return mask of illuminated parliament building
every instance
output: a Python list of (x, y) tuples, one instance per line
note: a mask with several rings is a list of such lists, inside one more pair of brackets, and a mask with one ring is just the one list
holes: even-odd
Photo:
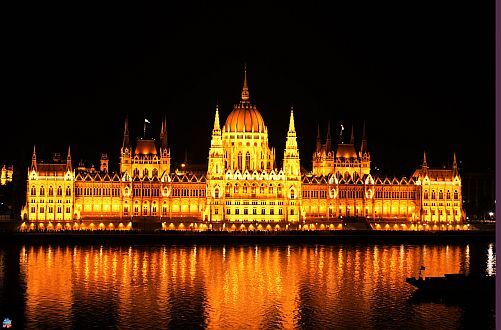
[(275, 149), (268, 144), (268, 129), (258, 108), (251, 103), (245, 73), (240, 102), (233, 109), (221, 127), (218, 106), (216, 108), (206, 171), (196, 171), (182, 168), (172, 171), (165, 116), (162, 120), (159, 140), (143, 137), (131, 142), (127, 118), (125, 122), (118, 171), (109, 171), (107, 154), (102, 154), (99, 168), (80, 166), (74, 167), (69, 147), (66, 158), (57, 153), (51, 162), (40, 162), (34, 147), (28, 172), (26, 204), (22, 211), (22, 230), (126, 230), (146, 225), (165, 230), (214, 230), (243, 231), (371, 229), (392, 230), (447, 230), (468, 229), (464, 223), (465, 215), (462, 207), (461, 182), (455, 155), (451, 169), (429, 168), (425, 154), (422, 164), (410, 177), (392, 178), (378, 177), (371, 174), (371, 158), (364, 129), (360, 146), (355, 146), (353, 129), (349, 143), (332, 144), (329, 130), (324, 141), (318, 134), (310, 172), (301, 171), (293, 109), (291, 109), (282, 166), (277, 168)]

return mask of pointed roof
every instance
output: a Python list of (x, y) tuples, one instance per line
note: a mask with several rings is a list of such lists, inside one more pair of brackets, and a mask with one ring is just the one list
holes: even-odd
[(128, 115), (126, 115), (124, 126), (124, 132), (123, 143), (122, 147), (125, 148), (125, 147), (129, 147), (130, 143), (129, 138), (128, 118)]
[(316, 147), (316, 151), (319, 152), (321, 148), (321, 143), (320, 130), (320, 126), (318, 122), (317, 124), (317, 130)]
[(331, 151), (331, 144), (330, 127), (330, 120), (329, 120), (327, 125), (326, 142), (326, 151)]
[(293, 111), (293, 106), (291, 106), (290, 118), (289, 123), (289, 131), (290, 133), (295, 132), (294, 118)]
[(246, 69), (246, 64), (244, 64), (244, 79), (243, 86), (241, 94), (241, 102), (244, 103), (249, 103), (250, 95), (249, 97), (249, 92), (247, 84)]
[(164, 114), (162, 117), (161, 129), (160, 136), (160, 146), (162, 149), (166, 149), (167, 147), (167, 132), (166, 117)]
[(366, 153), (367, 151), (367, 144), (365, 128), (365, 121), (364, 119), (363, 128), (362, 136), (361, 149), (361, 153)]
[(216, 110), (214, 122), (214, 126), (213, 130), (216, 131), (216, 130), (220, 130), (220, 122), (219, 117), (218, 104), (216, 104)]
[(427, 165), (426, 152), (424, 152), (422, 167), (425, 168), (429, 167)]

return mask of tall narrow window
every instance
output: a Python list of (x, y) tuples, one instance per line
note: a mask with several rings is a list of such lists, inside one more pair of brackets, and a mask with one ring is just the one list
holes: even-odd
[(458, 198), (458, 192), (456, 189), (454, 192), (454, 199), (457, 200)]
[(246, 154), (245, 166), (246, 164), (246, 169), (250, 170), (251, 166), (250, 165), (250, 154), (248, 151)]
[(242, 170), (242, 154), (240, 151), (238, 154), (238, 169)]
[(62, 188), (60, 185), (57, 189), (57, 196), (62, 196)]
[(53, 196), (53, 188), (51, 185), (49, 188), (48, 194), (49, 196)]
[(36, 187), (34, 186), (32, 186), (31, 191), (31, 195), (36, 195)]
[(434, 199), (436, 199), (436, 194), (434, 190), (432, 190), (431, 198)]

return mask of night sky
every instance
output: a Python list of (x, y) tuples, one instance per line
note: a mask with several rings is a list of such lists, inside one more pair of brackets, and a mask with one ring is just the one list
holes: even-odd
[(467, 3), (430, 1), (383, 4), (379, 2), (338, 6), (306, 5), (293, 7), (285, 3), (281, 6), (235, 7), (193, 4), (160, 6), (151, 4), (141, 7), (105, 4), (95, 7), (75, 3), (26, 5), (18, 3), (3, 5), (2, 79), (1, 162), (14, 163), (17, 169), (26, 170), (35, 143), (40, 158), (48, 159), (54, 151), (65, 155), (70, 143), (75, 164), (80, 160), (98, 165), (101, 152), (108, 152), (113, 168), (118, 165), (124, 118), (128, 113), (132, 137), (142, 135), (144, 115), (153, 123), (148, 133), (158, 137), (161, 115), (167, 116), (168, 138), (174, 163), (182, 161), (186, 150), (189, 163), (203, 163), (207, 160), (216, 102), (220, 105), (221, 125), (239, 100), (243, 77), (243, 63), (247, 63), (250, 97), (262, 114), (270, 134), (270, 145), (276, 148), (278, 163), (282, 162), (290, 105), (294, 106), (301, 160), (304, 167), (310, 170), (318, 123), (324, 138), (327, 122), (331, 121), (333, 139), (337, 141), (341, 121), (346, 129), (343, 139), (348, 140), (352, 123), (355, 128), (355, 143), (360, 144), (362, 125), (366, 121), (368, 144), (374, 165), (380, 167), (385, 175), (410, 175), (421, 162), (424, 149), (431, 167), (450, 165), (455, 150), (465, 172), (494, 168), (494, 19), (493, 2), (476, 1)]

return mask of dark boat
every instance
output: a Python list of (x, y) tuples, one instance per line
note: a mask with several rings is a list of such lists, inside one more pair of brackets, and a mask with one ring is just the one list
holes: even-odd
[(476, 294), (495, 293), (495, 276), (482, 276), (480, 275), (476, 276), (461, 274), (446, 274), (442, 277), (422, 277), (421, 274), (418, 278), (412, 277), (407, 278), (406, 282), (418, 288), (420, 291), (429, 293), (448, 294)]

